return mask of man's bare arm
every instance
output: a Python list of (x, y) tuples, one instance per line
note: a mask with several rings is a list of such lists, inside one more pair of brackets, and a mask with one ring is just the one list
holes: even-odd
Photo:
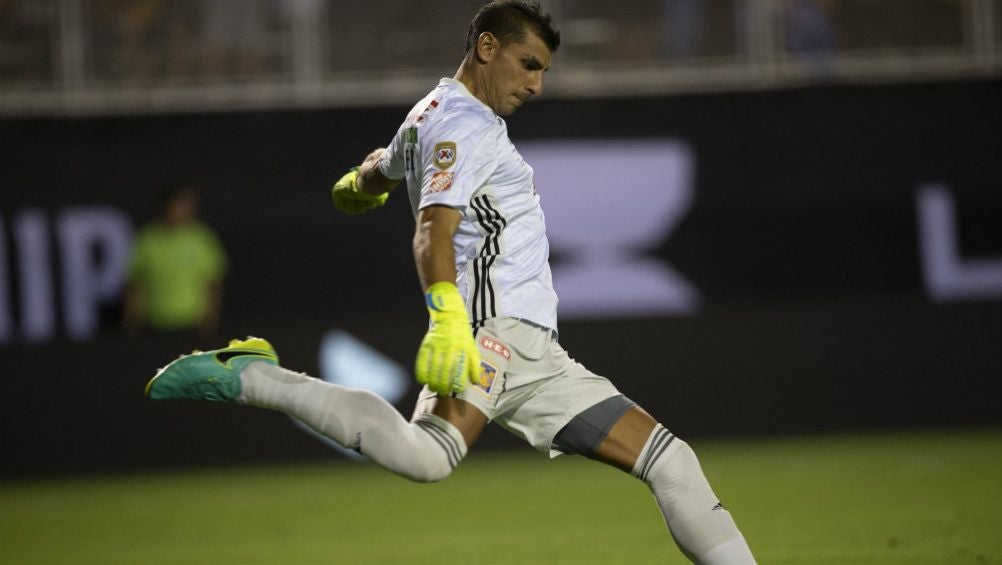
[[(455, 285), (456, 274), (452, 239), (462, 218), (462, 213), (449, 207), (434, 205), (420, 210), (413, 244), (415, 260), (431, 322), (429, 329), (419, 348), (415, 366), (416, 380), (442, 396), (464, 390), (467, 384), (479, 382), (480, 354), (473, 336), (464, 299)], [(482, 426), (482, 421), (474, 419), (473, 424)]]
[(455, 283), (456, 278), (455, 261), (452, 239), (463, 216), (459, 211), (449, 207), (433, 205), (419, 210), (413, 245), (414, 257), (422, 289), (426, 290), (433, 284), (437, 282)]
[(356, 187), (358, 191), (371, 196), (377, 196), (394, 190), (400, 183), (400, 179), (390, 179), (383, 175), (378, 166), (379, 162), (386, 150), (385, 148), (378, 148), (367, 156), (362, 164), (359, 168), (358, 175), (356, 182)]

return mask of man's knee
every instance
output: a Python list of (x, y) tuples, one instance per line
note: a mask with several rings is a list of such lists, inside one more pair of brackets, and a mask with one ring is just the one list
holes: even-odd
[(689, 482), (705, 483), (705, 479), (696, 455), (693, 449), (685, 441), (673, 436), (667, 440), (667, 445), (662, 456), (648, 466), (648, 471), (644, 478), (645, 481), (652, 484), (656, 483), (666, 486), (674, 486)]
[(411, 455), (411, 463), (405, 476), (415, 482), (428, 483), (441, 481), (448, 477), (465, 456), (467, 450), (461, 432), (448, 422), (432, 414), (423, 414), (413, 424), (413, 429), (420, 441), (415, 442), (417, 448)]
[(697, 457), (690, 445), (673, 434), (661, 425), (657, 425), (648, 439), (631, 473), (635, 476), (653, 487), (658, 486), (666, 487), (675, 486), (687, 481), (706, 483)]
[(448, 463), (443, 460), (435, 461), (434, 460), (425, 461), (409, 470), (406, 478), (418, 483), (432, 483), (442, 481), (450, 475), (453, 469)]

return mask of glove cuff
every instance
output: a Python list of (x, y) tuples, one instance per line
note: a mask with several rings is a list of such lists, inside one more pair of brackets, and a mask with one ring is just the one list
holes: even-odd
[(360, 191), (357, 184), (360, 168), (360, 166), (354, 166), (349, 170), (349, 174), (351, 174), (350, 183), (351, 191), (358, 197), (377, 205), (382, 205), (387, 201), (389, 194), (385, 193), (377, 195), (373, 195)]
[(425, 294), (426, 305), (433, 320), (442, 316), (461, 314), (466, 318), (466, 310), (465, 303), (455, 284), (450, 282), (443, 281), (435, 283), (428, 287)]
[(354, 192), (358, 192), (357, 184), (357, 180), (360, 168), (359, 166), (353, 166), (345, 176), (349, 179), (349, 183), (350, 189)]

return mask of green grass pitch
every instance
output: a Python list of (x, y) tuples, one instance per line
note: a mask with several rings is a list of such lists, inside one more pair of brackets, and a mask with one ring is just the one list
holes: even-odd
[[(97, 478), (0, 483), (0, 563), (7, 564), (425, 564), (686, 564), (672, 544), (646, 486), (618, 471), (573, 456), (551, 462), (532, 452), (479, 454), (475, 452), (445, 483), (415, 485), (368, 464), (336, 463), (226, 469)], [(692, 441), (719, 496), (733, 512), (761, 564), (1002, 564), (1002, 430)]]

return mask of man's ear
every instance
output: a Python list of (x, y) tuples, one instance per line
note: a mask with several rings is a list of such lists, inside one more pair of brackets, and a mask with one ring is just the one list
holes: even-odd
[(487, 63), (495, 57), (500, 47), (498, 39), (490, 32), (482, 32), (478, 38), (475, 51), (478, 61), (482, 63)]

